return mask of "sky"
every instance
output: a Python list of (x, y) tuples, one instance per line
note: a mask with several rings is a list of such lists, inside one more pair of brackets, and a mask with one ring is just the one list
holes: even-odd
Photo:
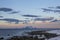
[(28, 26), (30, 26), (38, 28), (60, 28), (60, 0), (0, 0), (0, 28), (20, 28)]

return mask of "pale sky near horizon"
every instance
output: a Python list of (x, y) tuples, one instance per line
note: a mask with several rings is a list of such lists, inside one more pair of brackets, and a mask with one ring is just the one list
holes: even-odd
[[(0, 28), (21, 28), (21, 27), (25, 27), (25, 26), (33, 26), (33, 27), (37, 27), (37, 28), (60, 28), (60, 0), (0, 0)], [(38, 16), (38, 17), (33, 17), (33, 19), (32, 19), (32, 16)], [(30, 15), (30, 17), (26, 15)], [(25, 15), (25, 16), (22, 16), (22, 15)], [(45, 11), (44, 13), (43, 11)], [(39, 17), (40, 19), (38, 19)], [(35, 22), (34, 20), (36, 20)], [(20, 21), (22, 21), (21, 23)], [(24, 21), (27, 21), (27, 22)], [(11, 9), (11, 10), (10, 10)], [(27, 16), (27, 17), (26, 17)], [(25, 22), (25, 23), (24, 22)], [(27, 22), (28, 22), (28, 23)], [(33, 23), (34, 22), (34, 23)], [(16, 23), (16, 24), (15, 24)]]

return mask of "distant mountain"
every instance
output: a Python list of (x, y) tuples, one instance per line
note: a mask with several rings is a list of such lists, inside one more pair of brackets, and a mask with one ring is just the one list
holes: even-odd
[(40, 30), (40, 28), (34, 28), (31, 26), (27, 26), (23, 28), (21, 28), (19, 29), (26, 30)]
[(27, 26), (23, 28), (20, 29), (25, 30), (39, 30), (43, 31), (46, 30), (44, 31), (55, 30), (60, 30), (60, 28), (34, 28), (31, 26)]
[(27, 26), (23, 29), (33, 29), (33, 27), (31, 26)]
[(24, 30), (22, 29), (26, 30), (30, 30), (35, 29), (31, 26), (27, 26), (23, 28), (20, 29)]

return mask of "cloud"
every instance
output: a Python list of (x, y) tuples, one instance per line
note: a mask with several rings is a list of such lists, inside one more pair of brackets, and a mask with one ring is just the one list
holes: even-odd
[(30, 21), (31, 20), (23, 20), (23, 24), (28, 24)]
[(47, 7), (49, 8), (56, 9), (60, 9), (60, 6), (55, 6), (57, 7)]
[(60, 9), (59, 11), (60, 7), (60, 6), (55, 6), (57, 7), (52, 7), (44, 8), (40, 8), (44, 11), (42, 12), (49, 12), (60, 13)]
[(49, 21), (54, 19), (54, 17), (51, 17), (47, 18), (35, 18), (34, 21)]
[(42, 8), (43, 10), (43, 12), (49, 12), (60, 13), (60, 10), (56, 9), (55, 10), (51, 9)]
[(56, 6), (57, 9), (60, 9), (60, 6)]
[(54, 10), (55, 13), (60, 13), (60, 10)]
[(51, 22), (60, 22), (60, 20), (54, 19), (56, 20), (52, 20)]
[(20, 12), (18, 11), (14, 11), (13, 9), (9, 8), (0, 8), (0, 11), (6, 12), (10, 12), (7, 14), (15, 14)]
[(40, 8), (44, 11), (42, 12), (53, 12), (55, 10), (44, 8)]
[(20, 13), (18, 11), (14, 11), (10, 13), (8, 14), (13, 14)]
[(34, 15), (23, 15), (21, 16), (28, 17), (38, 17), (40, 16)]
[(17, 19), (16, 19), (4, 18), (5, 19), (0, 19), (0, 20), (5, 21), (7, 21), (9, 23), (15, 22), (15, 24), (18, 24), (20, 21)]
[(0, 19), (0, 20), (5, 21), (7, 21), (9, 23), (13, 23), (14, 21), (15, 24), (19, 24), (19, 22), (21, 22), (25, 24), (27, 24), (27, 23), (31, 21), (29, 20), (21, 20), (15, 19), (7, 18), (3, 18), (5, 19)]
[(51, 9), (55, 7), (47, 7)]
[(9, 12), (13, 10), (10, 8), (0, 8), (0, 11), (7, 12)]
[(0, 16), (0, 18), (3, 18), (3, 16)]

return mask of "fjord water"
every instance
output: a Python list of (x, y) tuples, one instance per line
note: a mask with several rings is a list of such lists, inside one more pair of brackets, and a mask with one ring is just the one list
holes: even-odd
[[(0, 37), (9, 38), (7, 37), (18, 36), (22, 36), (26, 33), (25, 32), (33, 31), (40, 30), (42, 31), (43, 30), (49, 31), (47, 30), (58, 30), (55, 28), (56, 29), (52, 28), (36, 28), (26, 27), (26, 28), (14, 29), (0, 29)], [(60, 30), (60, 29), (59, 28), (59, 30)]]
[(25, 33), (23, 32), (32, 31), (30, 29), (24, 30), (26, 29), (0, 29), (0, 37), (4, 37), (11, 36), (21, 36)]
[(21, 30), (15, 29), (0, 29), (0, 36), (7, 36), (11, 35), (9, 36), (13, 35), (12, 36), (17, 33), (19, 33), (17, 32)]
[(25, 31), (29, 31), (28, 30), (24, 30), (16, 29), (0, 29), (0, 37), (9, 36), (21, 36), (22, 34), (21, 33)]

